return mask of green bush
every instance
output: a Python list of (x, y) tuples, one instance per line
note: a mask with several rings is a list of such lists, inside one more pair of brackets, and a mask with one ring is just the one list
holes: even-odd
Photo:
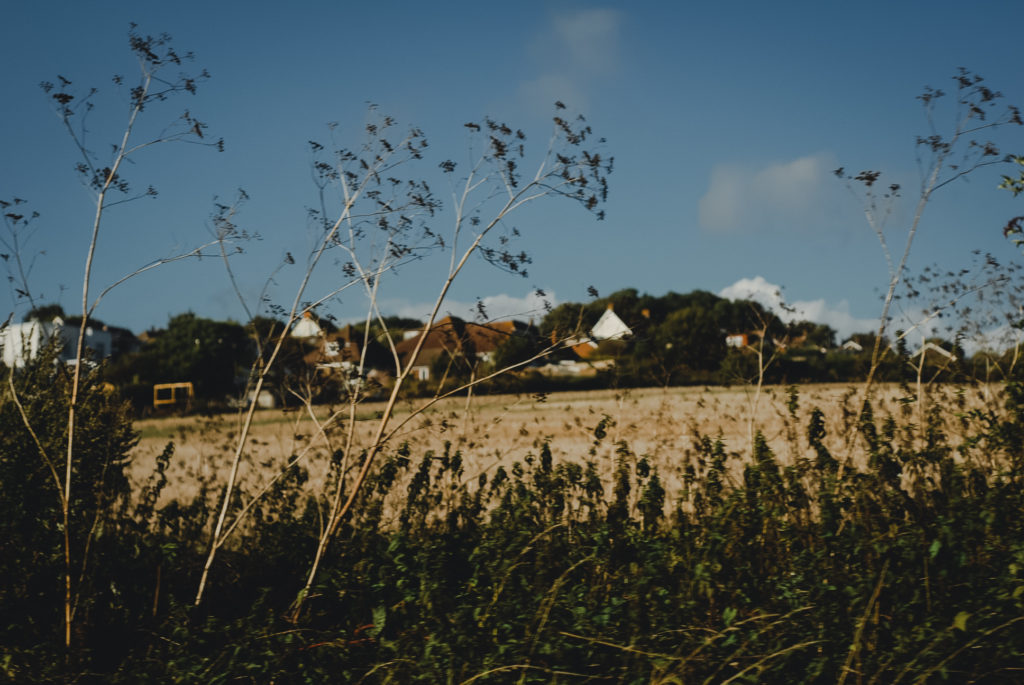
[[(804, 437), (793, 436), (813, 456), (784, 467), (759, 434), (738, 481), (726, 444), (700, 434), (674, 464), (685, 486), (676, 498), (667, 498), (661, 473), (623, 442), (614, 446), (614, 479), (602, 484), (595, 459), (555, 463), (546, 445), (512, 466), (467, 479), (461, 454), (451, 447), (417, 456), (405, 445), (384, 459), (343, 524), (298, 615), (289, 612), (317, 542), (318, 503), (304, 493), (305, 472), (291, 470), (214, 569), (207, 601), (197, 609), (191, 603), (211, 522), (206, 491), (192, 501), (156, 506), (172, 450), (165, 451), (148, 486), (128, 504), (122, 461), (132, 437), (116, 399), (94, 388), (86, 395), (96, 426), (83, 428), (80, 477), (99, 478), (100, 487), (79, 486), (82, 517), (100, 514), (73, 651), (64, 655), (60, 638), (60, 549), (50, 485), (29, 437), (18, 430), (9, 395), (3, 406), (3, 563), (4, 671), (10, 680), (125, 682), (541, 682), (782, 682), (1014, 681), (1024, 650), (1024, 483), (1021, 477), (1024, 389), (1009, 385), (1005, 412), (967, 415), (965, 436), (954, 444), (933, 414), (922, 442), (909, 441), (901, 418), (864, 411), (854, 429), (869, 467), (860, 470), (828, 453), (821, 412), (813, 410)], [(27, 412), (45, 439), (59, 446), (64, 413), (59, 369), (41, 363), (14, 379)], [(595, 427), (595, 442), (605, 440), (606, 421)]]

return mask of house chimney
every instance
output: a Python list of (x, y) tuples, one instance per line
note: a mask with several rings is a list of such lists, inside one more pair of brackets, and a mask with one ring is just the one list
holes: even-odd
[(611, 302), (610, 301), (607, 305), (607, 310), (612, 311), (613, 311), (614, 307), (614, 304)]
[(646, 308), (644, 308), (641, 312), (642, 316), (646, 319), (650, 319), (650, 310)]

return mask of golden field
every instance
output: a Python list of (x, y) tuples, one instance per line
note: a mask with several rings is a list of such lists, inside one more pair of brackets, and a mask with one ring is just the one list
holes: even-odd
[[(447, 441), (462, 453), (467, 482), (536, 453), (548, 441), (555, 460), (592, 460), (606, 479), (610, 479), (619, 443), (625, 442), (636, 456), (644, 456), (656, 467), (670, 496), (680, 488), (682, 471), (693, 454), (696, 433), (722, 439), (730, 456), (734, 474), (738, 474), (751, 447), (751, 428), (761, 431), (783, 465), (811, 455), (805, 436), (808, 418), (815, 407), (824, 413), (828, 435), (825, 444), (838, 459), (861, 452), (848, 439), (862, 392), (858, 385), (826, 384), (798, 387), (795, 421), (791, 418), (789, 388), (769, 385), (758, 396), (753, 387), (699, 387), (556, 393), (545, 395), (492, 395), (444, 399), (416, 416), (410, 411), (424, 401), (400, 405), (390, 426), (397, 429), (384, 452), (408, 441), (415, 461), (430, 449), (439, 454)], [(241, 416), (229, 414), (211, 417), (188, 416), (142, 420), (135, 424), (142, 437), (133, 453), (131, 476), (137, 485), (152, 473), (156, 457), (170, 440), (175, 446), (163, 500), (194, 495), (201, 480), (214, 487), (226, 482)], [(293, 457), (310, 472), (309, 491), (318, 493), (331, 454), (345, 446), (348, 409), (341, 407), (332, 422), (330, 408), (257, 411), (240, 472), (242, 488), (251, 494)], [(968, 408), (999, 404), (999, 391), (996, 387), (936, 386), (928, 392), (928, 404), (942, 407), (946, 432), (955, 437), (958, 426), (955, 417)], [(874, 393), (875, 416), (903, 414), (917, 420), (919, 407), (897, 386), (879, 386)], [(354, 455), (369, 444), (383, 403), (366, 403), (357, 406)], [(607, 437), (596, 442), (593, 429), (607, 416)], [(333, 425), (325, 434), (317, 425)]]

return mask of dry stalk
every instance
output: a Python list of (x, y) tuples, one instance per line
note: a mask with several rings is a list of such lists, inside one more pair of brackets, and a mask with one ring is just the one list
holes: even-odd
[(848, 652), (847, 657), (842, 667), (838, 685), (843, 685), (849, 673), (853, 670), (851, 666), (855, 658), (858, 658), (861, 647), (861, 643), (864, 630), (868, 622), (873, 607), (879, 596), (884, 583), (890, 560), (886, 560), (879, 575), (879, 579), (859, 621), (858, 626)]

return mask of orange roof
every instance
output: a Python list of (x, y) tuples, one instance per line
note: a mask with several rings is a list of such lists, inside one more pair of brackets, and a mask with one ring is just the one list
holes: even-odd
[[(484, 324), (464, 321), (455, 317), (448, 316), (436, 322), (427, 334), (418, 361), (418, 365), (423, 365), (434, 359), (443, 351), (453, 354), (464, 351), (471, 351), (476, 354), (492, 352), (508, 337), (525, 328), (524, 324), (511, 320), (500, 321)], [(396, 344), (396, 351), (404, 363), (408, 363), (408, 358), (415, 348), (420, 337), (416, 335)]]

